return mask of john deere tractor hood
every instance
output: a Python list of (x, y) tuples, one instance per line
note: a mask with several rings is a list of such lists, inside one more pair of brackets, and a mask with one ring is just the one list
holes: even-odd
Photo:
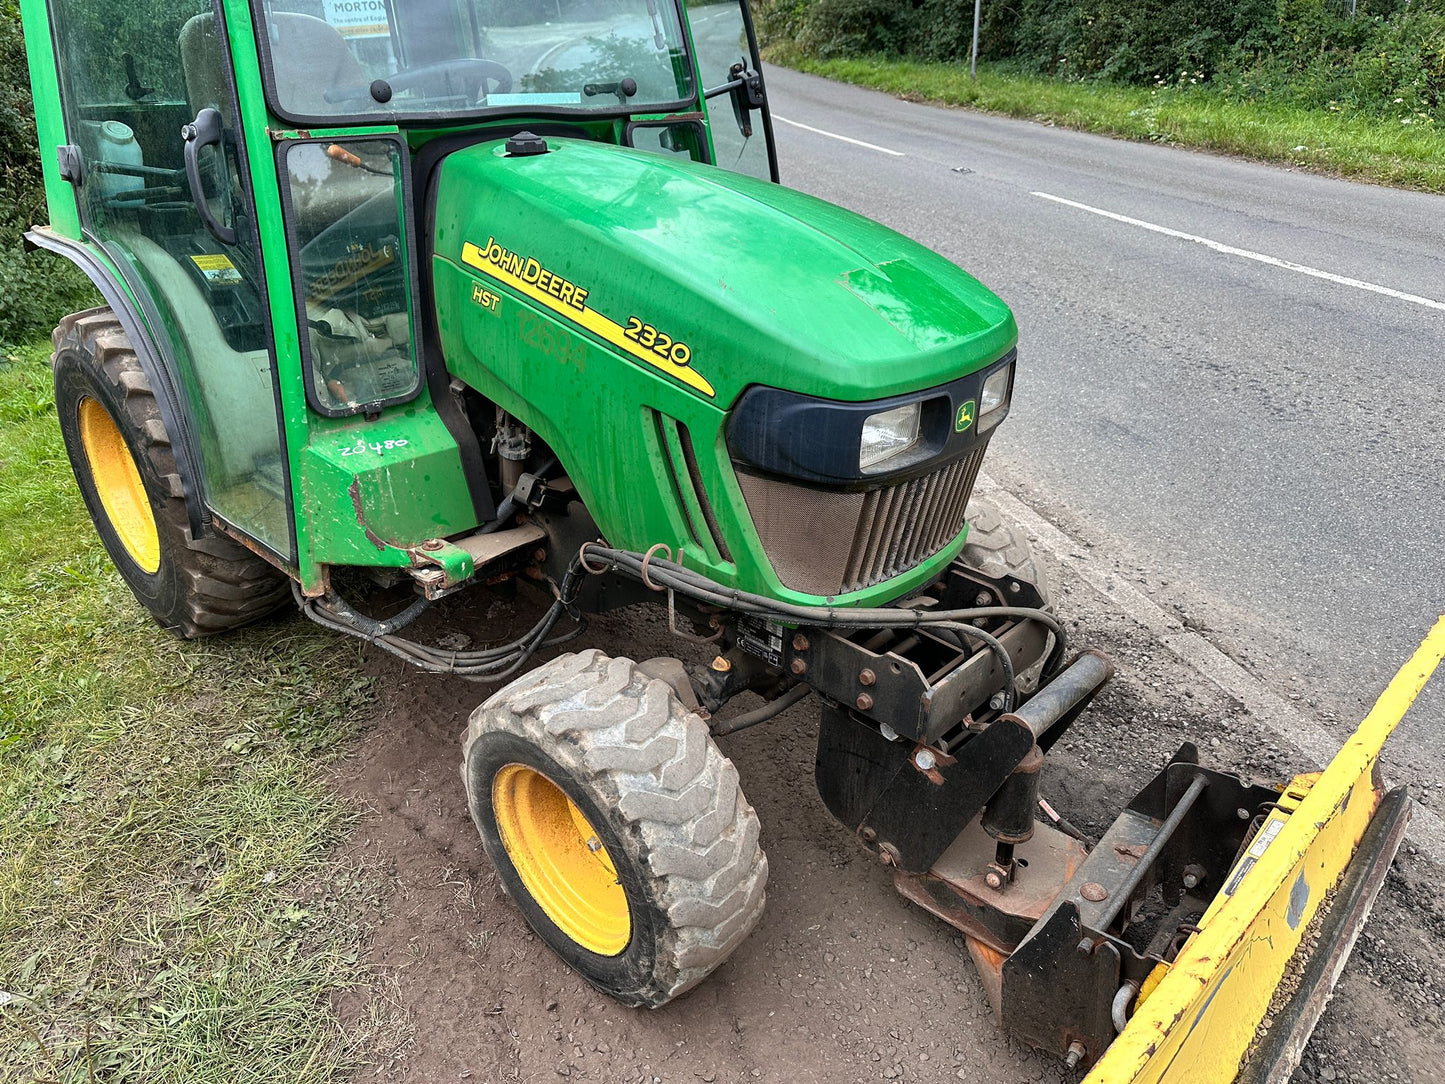
[(795, 191), (680, 159), (579, 140), (549, 137), (547, 153), (509, 156), (500, 141), (456, 151), (445, 161), (437, 190), (435, 256), (461, 266), (488, 290), (499, 286), (515, 292), (724, 408), (750, 384), (767, 384), (835, 400), (864, 400), (930, 387), (980, 368), (1004, 354), (1017, 340), (1016, 324), (1007, 306), (976, 280), (934, 252), (865, 218)]

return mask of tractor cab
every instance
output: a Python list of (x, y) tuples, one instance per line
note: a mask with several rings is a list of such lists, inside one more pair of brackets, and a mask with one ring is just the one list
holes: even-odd
[[(716, 738), (769, 721), (815, 696), (819, 797), (911, 899), (963, 932), (999, 1022), (1026, 1041), (1106, 1080), (1232, 1080), (1269, 1009), (1267, 1079), (1287, 1077), (1403, 836), (1411, 799), (1376, 783), (1383, 741), (1445, 647), (1445, 624), (1326, 772), (1268, 786), (1203, 767), (1188, 743), (1091, 846), (1039, 796), (1044, 756), (1111, 678), (1113, 663), (1096, 651), (1071, 652), (1025, 538), (971, 495), (989, 444), (1012, 407), (1018, 329), (1006, 304), (955, 264), (881, 225), (778, 184), (768, 107), (747, 0), (152, 0), (21, 0), (51, 221), (26, 236), (86, 271), (106, 305), (64, 317), (54, 335), (55, 411), (82, 497), (118, 572), (161, 625), (185, 638), (227, 631), (285, 606), (428, 671), (504, 684), (470, 716), (462, 776), (482, 844), (533, 930), (586, 979), (625, 1005), (659, 1006), (700, 982), (736, 949), (762, 914), (768, 871), (757, 818)], [(440, 597), (508, 580), (540, 589), (540, 617), (514, 641), (455, 649), (407, 627)], [(630, 660), (589, 649), (526, 666), (584, 631), (586, 614), (647, 599), (666, 607), (667, 629), (711, 658)], [(1320, 945), (1287, 1012), (1269, 1002), (1300, 942)], [(722, 713), (745, 694), (763, 705)]]
[[(38, 100), (60, 103), (38, 115), (53, 221), (31, 239), (81, 262), (127, 327), (172, 439), (193, 532), (218, 524), (314, 588), (327, 566), (377, 558), (337, 471), (383, 458), (423, 462), (434, 483), (425, 507), (378, 509), (379, 530), (403, 544), (478, 526), (497, 503), (479, 463), (494, 420), (474, 426), (450, 386), (427, 295), (429, 187), (446, 152), (521, 132), (612, 144), (776, 180), (775, 156), (750, 16), (743, 0), (694, 5), (691, 23), (678, 0), (220, 0), (120, 6), (93, 0), (33, 0), (26, 11)], [(406, 413), (408, 433), (385, 431), (391, 413)], [(362, 488), (384, 483), (361, 469)]]

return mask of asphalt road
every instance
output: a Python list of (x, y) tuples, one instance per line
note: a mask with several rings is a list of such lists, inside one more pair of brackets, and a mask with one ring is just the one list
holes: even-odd
[[(1160, 603), (1186, 612), (1214, 643), (1343, 735), (1445, 609), (1445, 197), (1367, 186), (1275, 167), (909, 102), (782, 69), (767, 72), (784, 183), (873, 217), (943, 253), (996, 290), (1013, 307), (1022, 330), (1015, 407), (989, 454), (999, 479), (1093, 545), (1079, 558), (1109, 561)], [(1436, 678), (1391, 744), (1397, 775), (1438, 788), (1445, 751), (1445, 678)]]

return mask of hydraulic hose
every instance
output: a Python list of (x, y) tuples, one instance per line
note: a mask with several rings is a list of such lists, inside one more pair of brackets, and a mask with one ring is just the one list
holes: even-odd
[(1052, 676), (1060, 666), (1067, 648), (1067, 634), (1060, 620), (1045, 611), (1027, 607), (980, 607), (943, 611), (896, 607), (869, 608), (797, 605), (723, 586), (668, 559), (589, 543), (579, 553), (587, 570), (597, 572), (593, 558), (610, 568), (633, 576), (654, 589), (675, 591), (696, 602), (767, 619), (819, 627), (876, 628), (929, 628), (948, 631), (980, 641), (994, 653), (1005, 676), (1005, 711), (1013, 709), (1015, 676), (1012, 658), (996, 637), (969, 623), (985, 617), (1014, 617), (1039, 621), (1051, 630), (1055, 641), (1044, 667), (1044, 677)]
[[(502, 501), (497, 504), (495, 511), (494, 518), (479, 529), (478, 534), (488, 534), (497, 532), (507, 523), (516, 510), (517, 503), (517, 494), (515, 489), (506, 495)], [(555, 456), (549, 458), (537, 471), (533, 472), (533, 476), (545, 481), (545, 474), (557, 465), (558, 461)]]
[[(824, 628), (928, 628), (979, 641), (994, 654), (1004, 675), (1004, 711), (1014, 707), (1015, 668), (1007, 649), (996, 637), (971, 623), (984, 618), (1005, 617), (1040, 621), (1052, 632), (1054, 642), (1043, 671), (1049, 678), (1062, 664), (1067, 642), (1063, 624), (1047, 611), (1026, 607), (981, 607), (940, 611), (905, 607), (875, 608), (797, 605), (728, 587), (666, 558), (589, 543), (574, 557), (560, 585), (555, 585), (556, 600), (529, 631), (518, 639), (495, 647), (470, 651), (446, 651), (397, 636), (397, 631), (417, 617), (431, 603), (422, 598), (391, 619), (366, 618), (330, 591), (323, 599), (307, 599), (292, 585), (305, 616), (323, 626), (358, 637), (425, 670), (496, 682), (516, 674), (539, 648), (559, 645), (581, 634), (585, 623), (573, 606), (583, 573), (621, 572), (656, 590), (675, 592), (697, 603), (765, 619)], [(761, 721), (803, 698), (809, 687), (801, 685), (765, 707), (728, 721), (727, 733)], [(573, 631), (549, 639), (550, 632), (565, 614), (577, 622)]]
[[(559, 645), (581, 634), (586, 624), (572, 607), (581, 574), (574, 563), (557, 592), (558, 597), (532, 628), (516, 640), (495, 647), (469, 651), (450, 651), (426, 645), (395, 635), (396, 630), (429, 607), (430, 600), (420, 598), (396, 618), (380, 621), (362, 616), (332, 592), (322, 599), (306, 599), (294, 583), (293, 590), (302, 611), (307, 617), (324, 627), (360, 638), (426, 671), (461, 676), (489, 682), (503, 680), (518, 672), (539, 648)], [(571, 616), (577, 623), (572, 630), (558, 637), (547, 638), (563, 615)]]
[[(660, 584), (700, 601), (751, 614), (777, 616), (795, 623), (836, 627), (920, 627), (962, 622), (991, 617), (1019, 617), (1038, 621), (1048, 627), (1059, 641), (1051, 655), (1062, 659), (1067, 633), (1058, 618), (1044, 610), (1026, 607), (977, 607), (946, 611), (893, 607), (871, 608), (797, 605), (730, 588), (664, 558), (590, 544), (583, 548), (587, 558), (596, 557), (612, 566), (654, 586)], [(1057, 665), (1046, 668), (1049, 674)]]
[(800, 683), (773, 700), (756, 709), (721, 720), (713, 720), (710, 725), (713, 736), (725, 736), (770, 720), (807, 697), (813, 691), (809, 686)]

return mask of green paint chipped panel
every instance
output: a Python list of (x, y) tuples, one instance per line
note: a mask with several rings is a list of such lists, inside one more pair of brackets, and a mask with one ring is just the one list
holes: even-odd
[(313, 545), (311, 557), (318, 564), (343, 564), (404, 566), (410, 563), (403, 550), (427, 539), (465, 532), (477, 525), (455, 444), (436, 413), (396, 411), (371, 422), (358, 421), (316, 429), (302, 456), (302, 491), (305, 497), (298, 510)]

